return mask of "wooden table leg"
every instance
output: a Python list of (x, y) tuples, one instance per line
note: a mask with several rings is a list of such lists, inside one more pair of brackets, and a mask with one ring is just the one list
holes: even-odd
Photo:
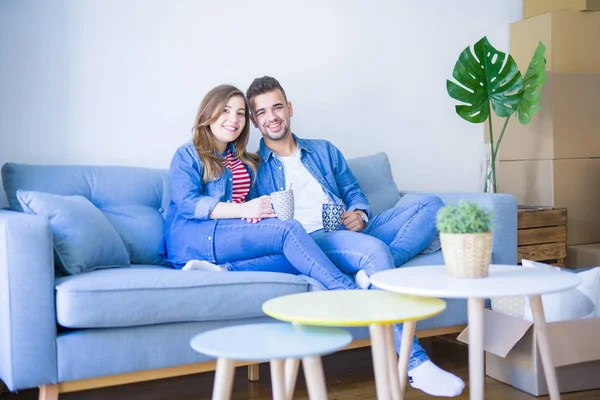
[(381, 325), (373, 324), (369, 326), (371, 341), (371, 346), (375, 376), (377, 397), (378, 400), (390, 400), (390, 383), (389, 379), (387, 357), (385, 333), (385, 328)]
[(560, 400), (560, 393), (557, 380), (556, 373), (552, 360), (548, 340), (546, 323), (541, 296), (537, 295), (528, 296), (530, 303), (534, 320), (534, 327), (539, 351), (551, 400)]
[(287, 396), (286, 394), (285, 375), (285, 360), (270, 360), (271, 376), (271, 380), (272, 388), (273, 400), (286, 400)]
[(248, 370), (248, 380), (251, 381), (258, 381), (260, 377), (259, 370), (259, 364), (251, 364), (247, 366)]
[(292, 399), (296, 384), (296, 381), (299, 367), (300, 359), (286, 359), (285, 364), (285, 382), (287, 399)]
[(404, 394), (401, 394), (398, 370), (398, 356), (395, 347), (393, 331), (393, 325), (383, 325), (385, 336), (387, 357), (388, 371), (390, 386), (390, 393), (392, 400), (402, 400)]
[(469, 347), (469, 372), (470, 400), (484, 400), (484, 348), (483, 344), (484, 336), (484, 299), (476, 298), (468, 298), (468, 317), (469, 329), (468, 333)]
[(231, 396), (235, 366), (234, 360), (223, 358), (218, 358), (215, 375), (215, 379), (213, 389), (212, 400), (228, 400)]
[(327, 400), (327, 393), (325, 380), (321, 358), (317, 356), (305, 357), (302, 360), (303, 366), (309, 397), (312, 400)]
[(399, 360), (397, 367), (397, 374), (399, 378), (401, 399), (403, 399), (406, 391), (408, 378), (408, 367), (412, 348), (412, 344), (416, 328), (416, 321), (406, 321), (403, 325), (402, 340), (401, 340)]

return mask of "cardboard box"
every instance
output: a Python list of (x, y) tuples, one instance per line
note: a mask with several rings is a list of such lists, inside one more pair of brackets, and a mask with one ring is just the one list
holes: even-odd
[(582, 11), (600, 11), (600, 0), (523, 0), (523, 18), (527, 18), (553, 11), (563, 10)]
[(575, 245), (595, 243), (600, 242), (600, 158), (584, 159), (513, 161), (499, 161), (496, 173), (499, 192), (512, 194), (516, 197), (518, 204), (529, 205), (559, 206), (567, 208), (568, 217), (567, 224), (568, 236), (567, 245)]
[[(548, 394), (547, 386), (534, 332), (533, 323), (489, 310), (484, 310), (484, 348), (486, 352), (486, 375), (537, 396)], [(600, 388), (600, 338), (598, 334), (600, 330), (600, 318), (553, 322), (547, 324), (548, 337), (553, 363), (556, 370), (560, 393)], [(468, 326), (458, 337), (459, 341), (468, 343)]]
[[(592, 244), (568, 246), (567, 251), (567, 266), (572, 269), (587, 268), (600, 266), (600, 243), (592, 243)], [(598, 307), (600, 307), (599, 303)]]
[(571, 72), (594, 73), (600, 72), (600, 12), (555, 11), (530, 18), (511, 24), (510, 29), (510, 53), (523, 73), (525, 72), (540, 40), (546, 45), (547, 70), (557, 72)]
[[(548, 73), (546, 82), (542, 89), (540, 104), (542, 108), (527, 125), (520, 124), (516, 115), (511, 117), (501, 144), (498, 156), (500, 160), (526, 160), (600, 157), (600, 95), (600, 74)], [(492, 113), (492, 121), (495, 143), (497, 141), (505, 121)], [(486, 143), (489, 143), (489, 128), (487, 122), (484, 126), (484, 136)]]

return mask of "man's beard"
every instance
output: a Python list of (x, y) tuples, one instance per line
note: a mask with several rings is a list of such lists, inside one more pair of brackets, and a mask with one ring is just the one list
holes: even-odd
[(265, 128), (265, 132), (262, 132), (263, 136), (273, 141), (278, 141), (284, 139), (290, 133), (290, 129), (286, 127), (283, 131), (284, 132), (276, 133), (271, 133), (266, 129)]

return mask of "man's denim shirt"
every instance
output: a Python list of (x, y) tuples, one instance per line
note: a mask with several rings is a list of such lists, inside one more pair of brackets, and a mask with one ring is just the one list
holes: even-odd
[[(165, 260), (177, 266), (183, 264), (192, 259), (207, 258), (201, 254), (209, 255), (208, 261), (215, 262), (213, 241), (217, 220), (212, 220), (209, 216), (218, 202), (232, 202), (232, 173), (225, 167), (223, 177), (204, 183), (202, 182), (203, 170), (203, 165), (192, 141), (180, 146), (176, 152), (170, 164), (170, 183), (171, 199), (166, 217), (163, 242), (159, 251)], [(256, 196), (255, 187), (251, 187), (250, 192), (247, 197), (248, 200)], [(196, 253), (197, 246), (206, 246), (200, 253)], [(253, 178), (252, 170), (246, 166), (252, 180)], [(233, 144), (227, 148), (233, 151)]]
[[(370, 216), (370, 206), (360, 188), (357, 180), (349, 168), (341, 152), (330, 141), (313, 139), (300, 139), (295, 135), (293, 135), (301, 152), (301, 162), (311, 174), (321, 185), (331, 200), (337, 204), (343, 204), (348, 212), (358, 209), (365, 210)], [(273, 192), (286, 189), (283, 166), (275, 153), (270, 150), (261, 138), (259, 153), (262, 161), (257, 174), (257, 190), (259, 196), (268, 195)]]

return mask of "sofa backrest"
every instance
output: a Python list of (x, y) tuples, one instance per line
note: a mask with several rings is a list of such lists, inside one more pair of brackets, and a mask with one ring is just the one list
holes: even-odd
[(390, 164), (386, 153), (382, 152), (376, 154), (350, 159), (347, 160), (349, 167), (357, 179), (362, 190), (368, 199), (371, 206), (372, 215), (376, 215), (383, 211), (394, 207), (399, 200), (401, 195), (393, 178)]
[[(61, 195), (80, 195), (91, 201), (107, 218), (121, 237), (129, 254), (132, 264), (158, 264), (162, 261), (157, 254), (163, 234), (164, 219), (170, 198), (168, 170), (162, 170), (134, 167), (95, 166), (48, 166), (6, 163), (2, 169), (3, 185), (12, 210), (23, 211), (17, 199), (16, 193), (19, 189), (43, 192)], [(386, 209), (393, 207), (400, 198), (400, 194), (393, 180), (389, 162), (385, 152), (348, 160), (349, 165), (371, 205), (374, 215)]]
[(133, 264), (158, 264), (162, 261), (157, 253), (163, 233), (164, 217), (169, 203), (168, 171), (136, 167), (88, 166), (47, 166), (7, 163), (2, 168), (3, 184), (11, 210), (23, 211), (16, 197), (17, 190), (21, 189), (63, 195), (80, 195), (91, 201), (109, 220), (123, 241)]

